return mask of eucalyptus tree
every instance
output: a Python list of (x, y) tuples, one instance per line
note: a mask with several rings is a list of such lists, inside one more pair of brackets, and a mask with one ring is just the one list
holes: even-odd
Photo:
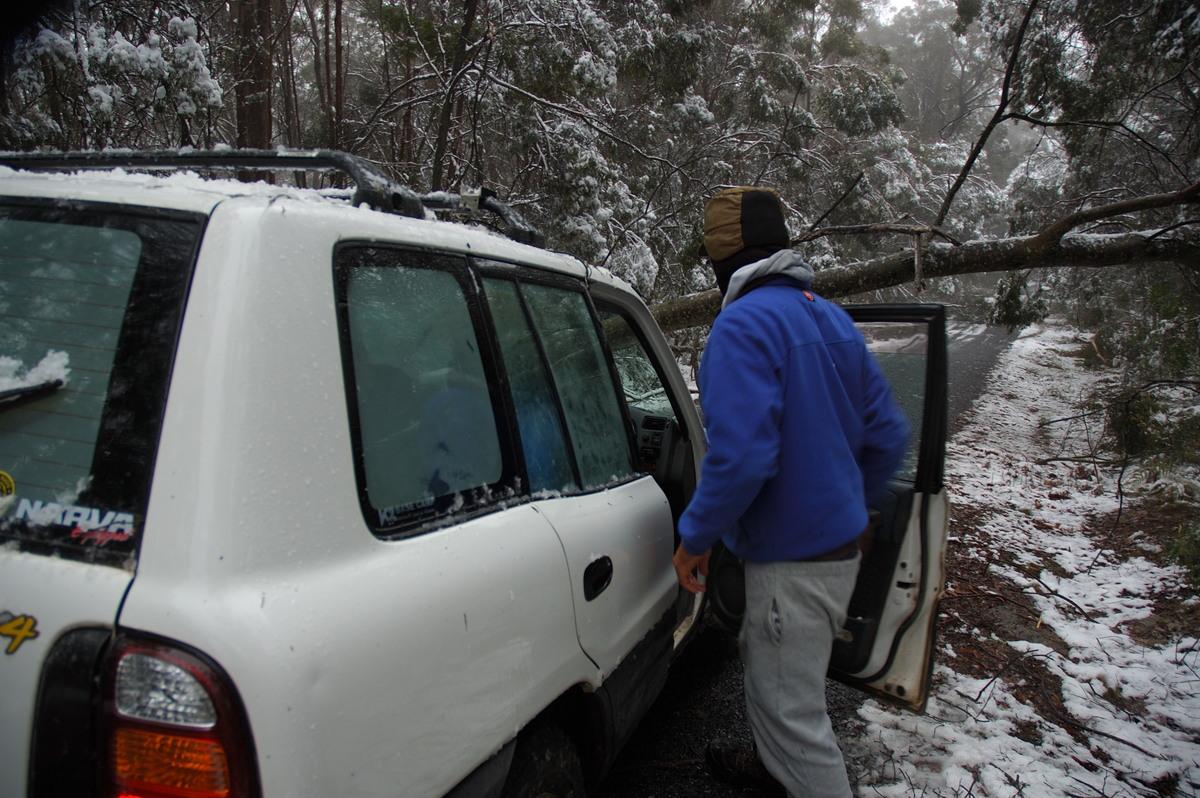
[[(975, 21), (990, 34), (989, 52), (997, 87), (974, 120), (971, 142), (947, 143), (941, 181), (937, 210), (927, 205), (901, 232), (916, 246), (886, 248), (816, 275), (822, 290), (835, 297), (938, 276), (1045, 267), (1137, 266), (1132, 275), (1164, 274), (1176, 288), (1167, 294), (1188, 300), (1172, 322), (1194, 322), (1199, 249), (1191, 210), (1200, 198), (1193, 162), (1197, 146), (1197, 47), (1200, 37), (1196, 14), (1189, 4), (1152, 0), (1131, 11), (1127, 3), (990, 0), (971, 9), (960, 3), (959, 30)], [(1007, 125), (1018, 125), (1040, 141), (1011, 172), (1005, 189), (1013, 206), (1010, 212), (982, 168), (988, 143)], [(664, 305), (658, 315), (669, 326), (704, 323), (716, 307), (711, 293)], [(895, 232), (887, 217), (867, 216), (860, 225), (824, 225), (809, 236)], [(1007, 221), (1007, 231), (978, 228), (988, 204), (996, 207), (990, 217)], [(1076, 286), (1095, 285), (1096, 279), (1075, 279)], [(1110, 269), (1101, 285), (1118, 281)], [(1194, 326), (1187, 334), (1197, 351)], [(933, 166), (929, 158), (915, 160)]]
[[(1019, 5), (997, 2), (985, 3), (978, 12), (998, 51), (1008, 45), (1025, 25), (1023, 61), (1009, 71), (1007, 102), (996, 114), (1044, 135), (1058, 155), (1057, 180), (1046, 180), (1036, 172), (1014, 172), (1013, 232), (1036, 232), (1041, 242), (1086, 242), (1101, 251), (1123, 247), (1136, 254), (1127, 260), (1140, 268), (1094, 274), (1032, 275), (1057, 293), (1063, 307), (1100, 330), (1111, 351), (1122, 354), (1137, 373), (1200, 373), (1200, 238), (1194, 206), (1200, 198), (1196, 156), (1200, 149), (1200, 23), (1195, 8), (1185, 3), (1151, 0), (1135, 7), (1107, 0), (1079, 4), (1046, 0)], [(1176, 202), (1152, 202), (1149, 197), (1175, 197)]]
[(15, 41), (7, 54), (2, 87), (6, 112), (0, 120), (0, 146), (23, 149), (45, 146), (67, 149), (114, 147), (157, 147), (215, 143), (226, 90), (211, 70), (200, 19), (183, 0), (127, 0), (119, 4), (75, 4), (65, 7), (51, 6), (43, 22)]

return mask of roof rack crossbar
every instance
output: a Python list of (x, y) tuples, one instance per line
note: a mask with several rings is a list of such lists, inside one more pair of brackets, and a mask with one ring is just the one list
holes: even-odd
[(56, 153), (0, 152), (0, 164), (20, 169), (51, 170), (130, 168), (137, 169), (214, 169), (248, 171), (258, 170), (339, 171), (347, 175), (356, 185), (351, 201), (356, 206), (364, 203), (377, 210), (417, 218), (425, 218), (425, 209), (469, 213), (483, 209), (495, 214), (503, 222), (505, 234), (516, 241), (540, 247), (544, 247), (544, 236), (517, 212), (497, 198), (494, 192), (483, 188), (478, 196), (436, 193), (423, 196), (389, 178), (363, 158), (339, 150), (260, 150), (256, 149), (139, 151), (115, 149), (99, 151)]
[(526, 221), (522, 215), (510, 206), (500, 201), (493, 190), (482, 188), (475, 192), (463, 192), (456, 194), (441, 192), (421, 195), (420, 200), (424, 205), (432, 210), (468, 214), (481, 210), (486, 210), (496, 215), (503, 222), (505, 235), (516, 241), (541, 248), (545, 245), (544, 236), (539, 230)]

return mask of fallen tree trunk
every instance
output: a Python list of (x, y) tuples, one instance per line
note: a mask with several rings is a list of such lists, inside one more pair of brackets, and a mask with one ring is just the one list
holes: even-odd
[[(975, 273), (1007, 271), (1041, 267), (1093, 267), (1133, 266), (1166, 262), (1179, 264), (1200, 271), (1200, 246), (1179, 239), (1164, 237), (1160, 231), (1105, 235), (1085, 234), (1064, 236), (1048, 243), (1045, 236), (973, 241), (958, 245), (928, 244), (921, 251), (922, 279)], [(916, 280), (914, 250), (910, 248), (885, 256), (849, 266), (826, 269), (816, 273), (813, 282), (813, 290), (828, 298), (847, 297)], [(651, 308), (658, 323), (667, 332), (711, 324), (720, 307), (720, 296), (716, 288), (659, 303)]]

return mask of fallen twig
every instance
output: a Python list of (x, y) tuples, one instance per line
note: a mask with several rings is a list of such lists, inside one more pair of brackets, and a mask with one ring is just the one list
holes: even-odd
[(1162, 761), (1163, 757), (1153, 753), (1127, 740), (1097, 729), (1092, 728), (1078, 722), (1065, 713), (1059, 711), (1054, 705), (1051, 698), (1046, 694), (1044, 682), (1038, 686), (1048, 704), (1048, 711), (1055, 715), (1055, 721), (1069, 725), (1086, 734), (1102, 736), (1123, 744), (1153, 759)]

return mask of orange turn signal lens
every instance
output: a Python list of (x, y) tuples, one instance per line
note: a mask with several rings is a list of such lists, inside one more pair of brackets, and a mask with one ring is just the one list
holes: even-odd
[(221, 798), (229, 794), (229, 772), (224, 749), (214, 740), (125, 727), (117, 729), (113, 749), (115, 776), (132, 795), (147, 794), (178, 796), (182, 798)]

